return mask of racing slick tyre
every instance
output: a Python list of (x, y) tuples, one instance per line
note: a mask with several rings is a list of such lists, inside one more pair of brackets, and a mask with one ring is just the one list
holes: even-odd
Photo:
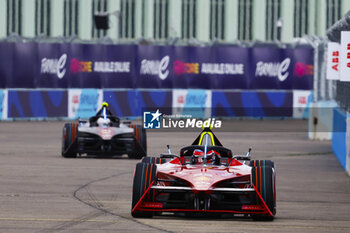
[[(133, 185), (132, 205), (131, 212), (132, 216), (136, 218), (149, 218), (153, 216), (153, 212), (144, 212), (140, 211), (134, 212), (133, 211), (134, 208), (143, 196), (150, 186), (155, 179), (156, 177), (156, 171), (157, 167), (155, 164), (145, 163), (137, 163), (134, 176)], [(148, 196), (145, 196), (146, 200), (147, 200)]]
[(252, 160), (251, 162), (250, 160), (249, 166), (253, 167), (260, 166), (272, 166), (270, 167), (275, 168), (275, 165), (273, 161), (269, 160)]
[(252, 181), (254, 185), (264, 201), (267, 207), (272, 214), (272, 217), (268, 214), (263, 215), (259, 214), (252, 214), (252, 218), (255, 220), (268, 221), (272, 221), (275, 215), (276, 211), (276, 205), (275, 182), (275, 177), (274, 170), (275, 169), (270, 166), (254, 166), (256, 167), (252, 167)]
[(141, 161), (143, 163), (158, 164), (162, 164), (166, 162), (166, 159), (162, 158), (154, 157), (143, 157)]
[(135, 141), (135, 146), (134, 150), (130, 153), (128, 155), (129, 158), (140, 159), (145, 156), (147, 156), (147, 145), (146, 132), (144, 128), (143, 129), (141, 125), (130, 125), (128, 126), (134, 129), (134, 136), (136, 140)]
[(73, 158), (77, 156), (77, 150), (78, 150), (76, 141), (78, 133), (78, 124), (76, 123), (66, 123), (64, 126), (63, 130), (62, 139), (62, 150), (61, 155), (64, 157), (69, 158)]

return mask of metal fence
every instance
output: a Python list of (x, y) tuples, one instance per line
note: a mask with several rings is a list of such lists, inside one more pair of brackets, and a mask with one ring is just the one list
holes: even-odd
[(336, 84), (336, 100), (340, 108), (344, 110), (345, 111), (350, 112), (350, 84), (349, 82), (345, 82), (337, 81)]
[(330, 101), (335, 99), (336, 91), (336, 82), (332, 80), (327, 80), (327, 46), (328, 40), (314, 36), (309, 36), (305, 38), (308, 43), (313, 46), (314, 50), (314, 83), (313, 102), (324, 101)]
[[(350, 112), (350, 82), (334, 81), (335, 91), (335, 99), (340, 108), (344, 110), (345, 111)], [(341, 35), (341, 31), (350, 31), (350, 12), (349, 10), (343, 17), (327, 30), (327, 36), (329, 40), (335, 42), (340, 43)]]

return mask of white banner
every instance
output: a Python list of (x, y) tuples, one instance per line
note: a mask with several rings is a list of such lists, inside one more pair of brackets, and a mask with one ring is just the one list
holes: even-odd
[(88, 118), (96, 114), (96, 113), (101, 106), (102, 104), (102, 90), (96, 89), (69, 89), (68, 94), (68, 117), (71, 118)]
[(173, 105), (172, 103), (173, 110), (173, 114), (182, 117), (179, 115), (190, 115), (193, 117), (206, 118), (211, 116), (211, 98), (212, 94), (210, 90), (203, 90), (185, 89), (187, 90), (181, 89), (174, 89), (173, 92)]
[(327, 79), (330, 80), (339, 80), (339, 76), (340, 52), (340, 43), (330, 42), (328, 43), (327, 60)]
[(308, 119), (309, 115), (309, 111), (312, 100), (312, 91), (306, 90), (293, 90), (293, 118), (295, 118)]
[(350, 81), (350, 31), (342, 31), (341, 33), (341, 37), (340, 56), (340, 81)]
[(8, 113), (8, 90), (4, 89), (6, 90), (0, 90), (0, 119), (7, 119)]

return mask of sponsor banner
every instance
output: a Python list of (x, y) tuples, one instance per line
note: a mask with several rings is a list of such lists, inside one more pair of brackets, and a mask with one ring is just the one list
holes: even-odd
[(38, 46), (39, 63), (40, 68), (37, 77), (36, 83), (38, 87), (56, 87), (65, 88), (69, 87), (78, 88), (94, 88), (107, 87), (130, 88), (134, 86), (133, 81), (134, 71), (133, 67), (134, 65), (135, 46), (129, 45), (98, 45), (76, 44), (47, 44), (43, 43)]
[(13, 78), (9, 77), (7, 80), (12, 79), (11, 81), (12, 87), (21, 88), (34, 88), (38, 87), (35, 80), (37, 72), (39, 68), (37, 61), (38, 54), (36, 53), (38, 45), (37, 43), (14, 43), (13, 50), (14, 48), (13, 55), (13, 60), (12, 69)]
[(33, 43), (12, 43), (2, 42), (0, 45), (0, 87), (5, 88), (9, 87), (22, 88), (33, 88), (37, 87), (35, 81), (35, 77), (38, 66), (36, 49), (39, 44)]
[(0, 119), (7, 119), (7, 95), (8, 91), (6, 90), (0, 90)]
[(68, 96), (67, 91), (40, 91), (36, 90), (28, 91), (20, 91), (8, 90), (8, 118), (35, 118), (58, 117), (67, 117), (68, 113)]
[(297, 118), (308, 119), (309, 117), (309, 111), (311, 106), (310, 106), (312, 102), (312, 91), (305, 90), (294, 90), (293, 93), (293, 118)]
[(314, 51), (312, 47), (306, 46), (302, 46), (294, 48), (288, 48), (284, 51), (286, 58), (291, 58), (291, 62), (288, 71), (288, 75), (287, 80), (289, 77), (290, 81), (291, 88), (285, 88), (281, 84), (282, 89), (292, 89), (311, 90), (313, 89), (314, 61)]
[(311, 90), (313, 87), (313, 74), (314, 70), (313, 63), (313, 49), (309, 47), (288, 48), (284, 49), (275, 47), (263, 47), (252, 47), (252, 67), (250, 76), (251, 78), (250, 89), (302, 89)]
[(250, 88), (250, 77), (249, 73), (250, 65), (250, 50), (246, 48), (234, 47), (230, 47), (227, 46), (223, 47), (212, 47), (213, 52), (212, 56), (214, 61), (210, 62), (203, 62), (201, 65), (201, 73), (210, 75), (211, 86), (216, 87), (208, 89), (246, 89)]
[(339, 76), (340, 52), (340, 44), (338, 43), (332, 42), (328, 42), (327, 55), (327, 74), (326, 78), (329, 80), (339, 80)]
[(69, 90), (68, 91), (68, 117), (71, 118), (88, 118), (96, 114), (96, 113), (101, 106), (102, 104), (102, 90), (96, 89), (71, 89)]
[(204, 62), (213, 62), (213, 56), (212, 51), (210, 47), (204, 47), (182, 46), (177, 46), (172, 50), (174, 51), (173, 74), (173, 78), (174, 88), (193, 88), (208, 89), (215, 88), (211, 82), (210, 75), (206, 73), (201, 73), (201, 64)]
[(174, 47), (174, 55), (175, 59), (173, 63), (173, 78), (174, 88), (189, 88), (212, 89), (232, 89), (230, 88), (244, 89), (249, 88), (249, 77), (248, 73), (249, 61), (249, 48), (227, 47), (186, 47), (180, 46), (178, 47)]
[(292, 92), (284, 91), (271, 92), (265, 91), (257, 92), (253, 91), (233, 92), (228, 92), (212, 91), (212, 117), (293, 117), (293, 96)]
[(70, 44), (71, 50), (68, 56), (69, 64), (69, 69), (67, 77), (69, 82), (69, 87), (82, 88), (101, 88), (103, 87), (108, 88), (112, 87), (123, 88), (133, 88), (133, 73), (135, 50), (135, 46), (131, 45), (98, 45)]
[(103, 91), (103, 101), (105, 101), (109, 104), (109, 108), (111, 109), (112, 113), (120, 117), (138, 117), (142, 116), (142, 110), (156, 109), (154, 108), (162, 109), (163, 113), (167, 114), (171, 114), (172, 98), (172, 91), (140, 91), (136, 90), (122, 91), (111, 91)]
[(138, 113), (138, 105), (139, 105), (137, 97), (137, 91), (132, 90), (126, 91), (113, 91), (107, 90), (109, 91), (103, 91), (103, 101), (105, 101), (109, 104), (109, 108), (113, 114), (119, 117), (130, 117), (134, 116), (134, 117), (142, 115), (140, 114), (142, 113)]
[(159, 88), (168, 89), (172, 88), (195, 89), (300, 89), (311, 90), (313, 83), (313, 48), (306, 46), (279, 48), (268, 45), (260, 45), (256, 47), (216, 46), (205, 47), (185, 46), (161, 46), (127, 45), (75, 44), (64, 43), (60, 44), (48, 43), (0, 43), (0, 88), (93, 88), (97, 89), (106, 88)]
[(135, 88), (173, 88), (172, 72), (173, 74), (172, 67), (173, 59), (172, 55), (173, 51), (173, 47), (167, 46), (144, 46), (140, 45), (137, 49), (137, 60), (136, 67)]
[(350, 81), (350, 31), (342, 31), (341, 34), (340, 56), (340, 81)]
[(251, 62), (252, 64), (251, 75), (252, 79), (251, 80), (250, 87), (254, 89), (262, 88), (267, 89), (291, 89), (291, 57), (285, 57), (283, 53), (283, 49), (275, 47), (257, 47), (252, 49), (252, 58)]
[(191, 90), (177, 89), (173, 91), (173, 101), (172, 105), (173, 109), (173, 115), (179, 115), (177, 116), (186, 115), (190, 115), (194, 117), (202, 118), (211, 117), (211, 106), (212, 96), (210, 90)]
[(69, 65), (68, 55), (71, 47), (67, 44), (59, 44), (45, 43), (41, 43), (38, 47), (38, 61), (39, 63), (37, 68), (36, 83), (37, 87), (49, 88), (52, 87), (60, 87), (64, 88), (68, 87), (68, 80), (67, 76), (69, 75), (69, 68), (68, 63)]
[[(0, 43), (0, 88), (4, 88), (12, 86), (16, 86), (13, 82), (17, 77), (14, 76), (13, 72), (16, 61), (14, 57), (14, 49), (15, 43)], [(28, 79), (33, 78), (31, 77), (27, 77)]]
[(162, 113), (166, 114), (170, 114), (172, 113), (171, 109), (172, 105), (172, 100), (173, 96), (172, 95), (172, 91), (138, 91), (137, 93), (138, 107), (137, 112), (138, 116), (142, 116), (142, 110), (162, 109)]

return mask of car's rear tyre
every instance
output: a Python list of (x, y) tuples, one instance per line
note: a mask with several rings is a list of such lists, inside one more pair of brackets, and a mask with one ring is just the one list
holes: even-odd
[(250, 160), (249, 166), (253, 167), (260, 166), (272, 166), (270, 167), (275, 168), (275, 165), (273, 161), (271, 160), (252, 160), (251, 162)]
[[(134, 176), (133, 185), (132, 205), (131, 212), (132, 216), (136, 218), (148, 218), (153, 216), (153, 212), (144, 212), (140, 211), (134, 212), (132, 211), (144, 194), (148, 189), (156, 177), (156, 173), (157, 167), (155, 164), (145, 163), (137, 163)], [(146, 196), (144, 200), (148, 200), (150, 197)]]
[(275, 169), (270, 166), (254, 166), (256, 167), (252, 167), (252, 181), (257, 190), (260, 194), (266, 205), (272, 214), (272, 216), (271, 216), (267, 214), (266, 215), (252, 214), (252, 217), (254, 220), (271, 221), (273, 220), (276, 213), (276, 204), (275, 181), (275, 177), (274, 170)]
[(162, 164), (166, 162), (166, 159), (157, 157), (143, 157), (141, 161), (143, 163), (158, 164)]
[(137, 159), (141, 159), (143, 157), (147, 156), (147, 145), (146, 130), (140, 125), (130, 125), (129, 127), (133, 128), (134, 129), (134, 133), (133, 133), (136, 140), (135, 141), (135, 146), (132, 152), (131, 151), (128, 155), (129, 158)]
[(77, 144), (76, 140), (78, 135), (78, 124), (76, 123), (66, 123), (63, 128), (62, 137), (62, 148), (61, 155), (64, 157), (69, 158), (73, 158), (77, 156), (77, 152), (78, 148), (77, 149)]

